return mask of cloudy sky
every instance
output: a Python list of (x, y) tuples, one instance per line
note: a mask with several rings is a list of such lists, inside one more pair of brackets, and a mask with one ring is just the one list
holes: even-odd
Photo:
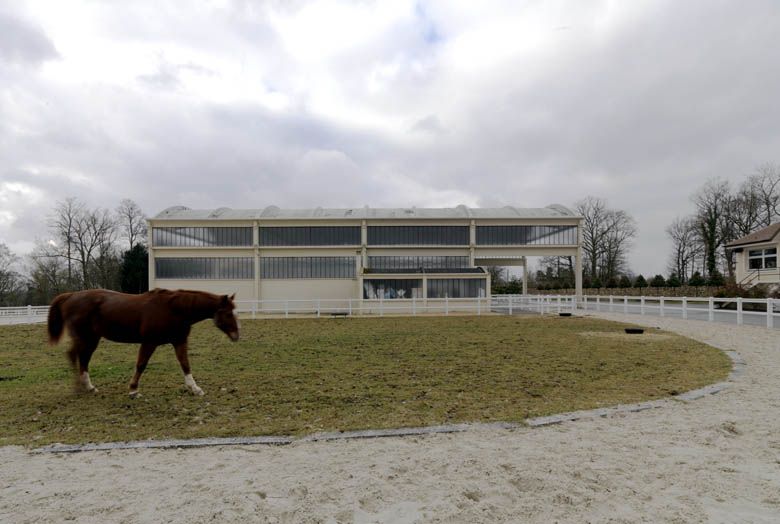
[(122, 198), (133, 198), (150, 215), (176, 204), (192, 207), (291, 207), (500, 206), (541, 207), (555, 202), (570, 205), (587, 194), (599, 196), (636, 217), (640, 231), (630, 264), (639, 273), (656, 273), (664, 270), (668, 246), (663, 229), (674, 217), (691, 211), (690, 194), (711, 176), (738, 182), (760, 163), (780, 161), (780, 5), (775, 1), (518, 1), (296, 1), (130, 2), (26, 1), (0, 0), (0, 240), (21, 256), (45, 235), (45, 219), (56, 200), (75, 195), (92, 206), (115, 207)]

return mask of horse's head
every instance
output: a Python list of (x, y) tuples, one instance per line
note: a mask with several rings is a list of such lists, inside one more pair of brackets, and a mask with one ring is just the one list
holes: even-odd
[(234, 342), (239, 340), (240, 323), (234, 311), (235, 305), (233, 301), (235, 294), (230, 296), (226, 295), (221, 296), (220, 304), (214, 316), (214, 321), (217, 327), (222, 331)]

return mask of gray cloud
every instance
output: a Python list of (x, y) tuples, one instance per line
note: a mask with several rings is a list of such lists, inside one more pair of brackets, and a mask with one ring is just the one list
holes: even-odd
[[(630, 264), (641, 273), (658, 273), (665, 268), (667, 245), (663, 229), (674, 217), (691, 211), (689, 195), (709, 177), (718, 176), (737, 181), (761, 162), (780, 161), (779, 51), (775, 43), (780, 16), (774, 2), (702, 2), (661, 2), (642, 12), (628, 14), (603, 31), (588, 16), (601, 13), (598, 3), (581, 12), (567, 11), (550, 22), (545, 53), (517, 52), (476, 70), (460, 70), (448, 47), (473, 28), (467, 15), (460, 18), (436, 6), (410, 14), (358, 46), (348, 48), (321, 62), (302, 63), (273, 20), (275, 16), (293, 16), (300, 7), (285, 7), (281, 14), (244, 3), (211, 13), (159, 10), (153, 5), (100, 12), (101, 32), (117, 33), (116, 44), (154, 50), (145, 68), (126, 82), (103, 80), (76, 86), (59, 83), (34, 70), (0, 66), (0, 205), (0, 239), (19, 251), (29, 247), (28, 239), (44, 234), (45, 214), (56, 199), (73, 196), (110, 208), (126, 197), (136, 199), (151, 215), (174, 203), (197, 207), (458, 205), (513, 205), (535, 207), (557, 202), (569, 205), (589, 194), (600, 196), (635, 215), (641, 231)], [(322, 112), (323, 102), (335, 92), (350, 102), (341, 110)], [(263, 104), (263, 92), (285, 96), (281, 109)], [(204, 96), (214, 87), (240, 93), (222, 100)], [(174, 19), (181, 21), (171, 35), (162, 30)], [(39, 62), (54, 55), (27, 53)], [(206, 84), (190, 84), (193, 75)], [(182, 58), (181, 48), (195, 50)]]
[(11, 63), (37, 65), (47, 60), (56, 58), (58, 54), (53, 44), (41, 30), (34, 25), (20, 18), (0, 10), (0, 60)]

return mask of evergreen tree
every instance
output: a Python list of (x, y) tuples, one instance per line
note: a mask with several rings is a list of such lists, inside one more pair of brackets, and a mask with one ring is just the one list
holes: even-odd
[(659, 288), (662, 287), (666, 287), (666, 282), (663, 276), (659, 274), (660, 275), (656, 275), (651, 281), (649, 286)]
[(666, 283), (668, 287), (672, 287), (676, 288), (681, 286), (681, 283), (676, 273), (672, 272), (670, 276)]
[(121, 289), (123, 292), (136, 294), (148, 291), (148, 252), (145, 246), (141, 244), (135, 244), (133, 248), (123, 253), (120, 273), (121, 283)]
[(618, 285), (619, 287), (624, 289), (633, 287), (631, 281), (627, 275), (622, 275), (619, 280)]
[(717, 270), (710, 274), (707, 284), (711, 286), (722, 286), (726, 283), (723, 275)]
[(643, 275), (639, 274), (636, 278), (634, 282), (634, 287), (640, 289), (645, 288), (649, 285)]
[(694, 287), (703, 286), (707, 283), (706, 282), (705, 280), (702, 276), (700, 272), (697, 271), (693, 273), (693, 274), (689, 280), (688, 284), (691, 286), (696, 286)]

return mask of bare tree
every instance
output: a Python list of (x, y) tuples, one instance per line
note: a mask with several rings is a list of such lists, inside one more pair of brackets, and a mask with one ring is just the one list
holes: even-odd
[[(56, 205), (54, 214), (50, 221), (50, 227), (54, 238), (40, 243), (32, 255), (34, 260), (57, 259), (64, 261), (67, 273), (66, 287), (70, 289), (101, 287), (114, 288), (118, 286), (118, 256), (116, 247), (117, 229), (116, 221), (109, 211), (104, 209), (90, 209), (75, 198), (70, 198)], [(50, 276), (58, 275), (52, 265), (39, 262), (37, 266), (40, 270), (46, 269)], [(78, 268), (78, 279), (76, 274)]]
[(122, 238), (128, 241), (130, 251), (139, 242), (145, 244), (147, 235), (147, 218), (141, 209), (133, 200), (127, 199), (123, 199), (116, 210), (116, 216), (119, 229)]
[(593, 278), (598, 275), (598, 264), (603, 250), (604, 238), (607, 233), (604, 226), (608, 212), (605, 200), (590, 196), (575, 204), (575, 209), (583, 218), (582, 245), (584, 258), (583, 265), (590, 277)]
[[(74, 232), (76, 254), (82, 274), (82, 281), (84, 288), (92, 288), (100, 285), (101, 276), (104, 268), (103, 257), (111, 251), (116, 235), (116, 225), (110, 213), (104, 209), (97, 209), (93, 210), (85, 210), (78, 218)], [(98, 273), (93, 277), (91, 270), (93, 264)]]
[(666, 228), (666, 232), (672, 241), (673, 245), (673, 249), (669, 267), (670, 273), (674, 273), (678, 275), (682, 283), (685, 283), (695, 270), (695, 263), (696, 259), (702, 252), (697, 223), (695, 217), (687, 217), (681, 218), (679, 217), (674, 220), (672, 224)]
[(627, 254), (637, 230), (635, 221), (628, 213), (622, 210), (609, 209), (606, 202), (602, 199), (590, 196), (574, 204), (576, 209), (583, 218), (583, 229), (582, 233), (584, 261), (583, 265), (587, 275), (593, 278), (607, 279), (614, 278), (625, 268)]
[[(54, 245), (45, 245), (43, 249), (39, 250), (41, 257), (45, 252), (50, 256), (59, 256), (65, 260), (67, 269), (67, 287), (74, 287), (74, 278), (73, 263), (77, 261), (74, 248), (77, 223), (85, 211), (85, 205), (73, 197), (70, 197), (56, 204), (53, 215), (49, 219), (49, 227), (54, 234)], [(58, 248), (56, 253), (51, 252), (53, 247)]]
[(728, 197), (725, 212), (727, 218), (722, 227), (724, 240), (732, 240), (749, 234), (762, 227), (762, 204), (761, 189), (757, 181), (751, 177), (741, 184), (737, 193)]
[(602, 277), (605, 281), (617, 278), (618, 274), (626, 269), (626, 259), (628, 251), (637, 232), (636, 222), (629, 214), (622, 210), (610, 210), (607, 215), (607, 218), (605, 226), (607, 233), (604, 237), (604, 246), (602, 256)]
[(780, 219), (780, 165), (770, 163), (766, 163), (758, 167), (755, 174), (748, 178), (748, 182), (751, 192), (755, 194), (760, 206), (760, 218), (758, 227), (765, 227), (770, 225)]
[(16, 300), (21, 290), (22, 284), (22, 276), (14, 269), (14, 265), (17, 263), (18, 259), (5, 244), (0, 243), (0, 306), (5, 306), (16, 305)]

